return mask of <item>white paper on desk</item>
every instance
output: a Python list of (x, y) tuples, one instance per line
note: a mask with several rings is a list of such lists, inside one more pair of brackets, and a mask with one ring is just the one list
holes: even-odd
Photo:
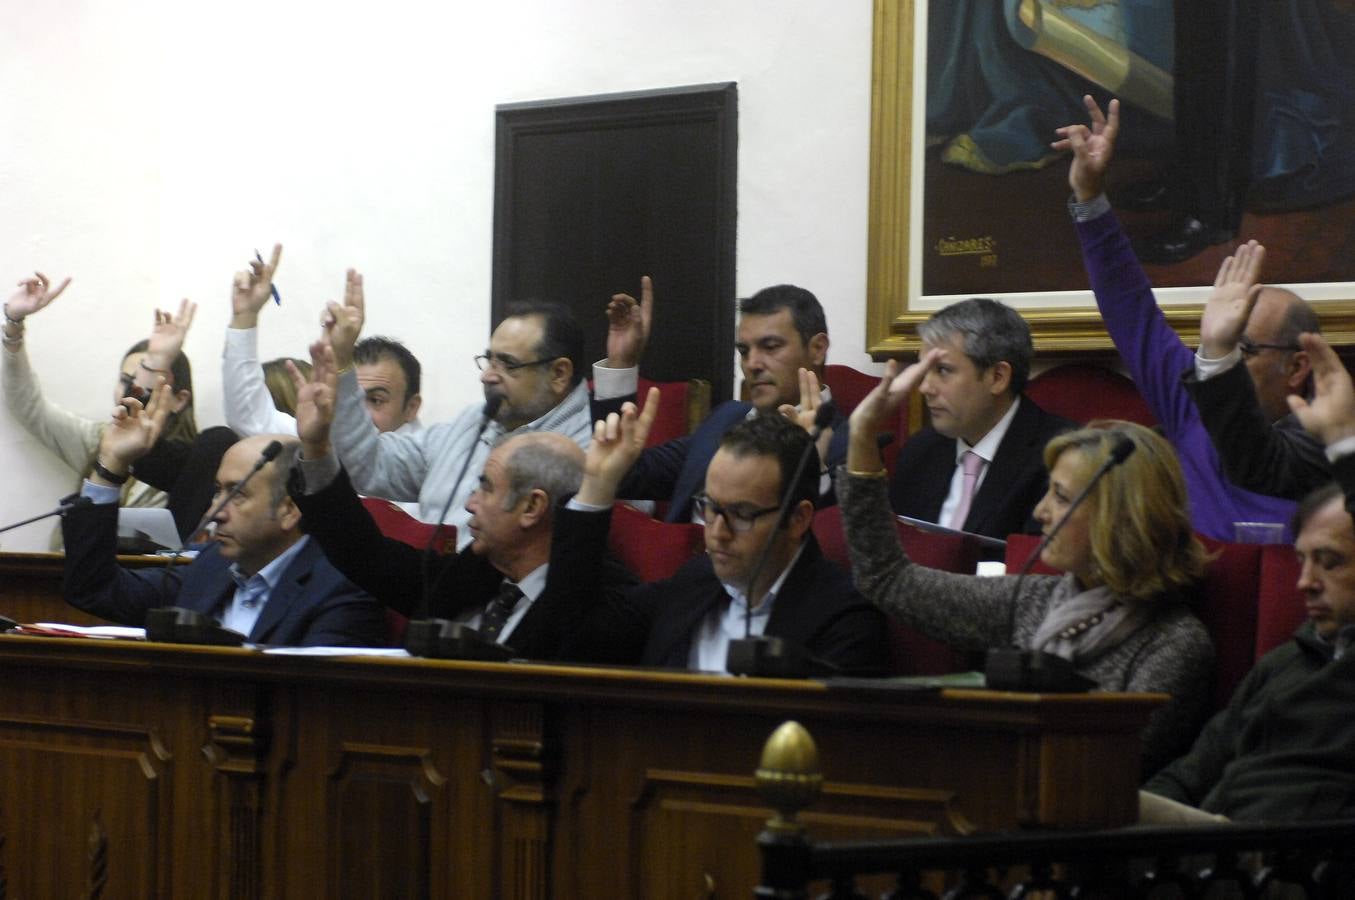
[(409, 653), (401, 648), (386, 648), (374, 647), (370, 648), (354, 647), (315, 646), (317, 647), (282, 647), (268, 648), (264, 652), (268, 654), (279, 655), (318, 656), (366, 656), (389, 657), (410, 657)]
[(145, 628), (118, 626), (82, 626), (73, 624), (40, 622), (35, 624), (40, 627), (65, 631), (89, 637), (145, 640)]

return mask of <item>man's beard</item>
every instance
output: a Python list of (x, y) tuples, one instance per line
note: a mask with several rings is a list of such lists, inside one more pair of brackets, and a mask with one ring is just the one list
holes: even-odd
[(498, 423), (507, 428), (516, 427), (534, 421), (547, 413), (557, 405), (557, 400), (551, 391), (549, 383), (543, 380), (539, 384), (537, 389), (529, 398), (516, 404), (505, 394), (495, 418)]

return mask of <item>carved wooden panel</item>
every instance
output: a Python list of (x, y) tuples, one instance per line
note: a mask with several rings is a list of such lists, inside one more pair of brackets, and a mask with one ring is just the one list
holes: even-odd
[(428, 897), (435, 856), (442, 849), (432, 846), (432, 801), (448, 782), (446, 776), (437, 770), (430, 749), (344, 742), (338, 752), (338, 763), (328, 775), (327, 825), (331, 843), (330, 866), (331, 897)]
[[(759, 797), (753, 778), (705, 772), (648, 770), (632, 807), (632, 846), (629, 855), (636, 898), (688, 898), (700, 896), (745, 896), (747, 886), (758, 882), (758, 860), (748, 858), (742, 849), (753, 843), (772, 813)], [(957, 810), (953, 791), (828, 782), (813, 807), (800, 817), (818, 840), (837, 840), (969, 833), (974, 829)]]
[(490, 734), (492, 761), (492, 784), (497, 798), (498, 842), (500, 896), (508, 900), (546, 900), (550, 895), (550, 837), (554, 803), (552, 791), (556, 767), (556, 754), (545, 733), (543, 706), (535, 703), (503, 703), (495, 706), (490, 713)]
[(166, 827), (173, 807), (169, 786), (171, 755), (152, 729), (86, 720), (63, 721), (0, 714), (0, 832), (4, 833), (8, 881), (23, 886), (24, 896), (59, 897), (99, 896), (150, 897), (167, 893), (158, 859), (174, 854), (174, 837)]

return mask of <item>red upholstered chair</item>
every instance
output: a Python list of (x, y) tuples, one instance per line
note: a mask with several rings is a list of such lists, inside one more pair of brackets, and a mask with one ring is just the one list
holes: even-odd
[(704, 550), (704, 529), (695, 523), (668, 523), (651, 518), (646, 514), (618, 501), (614, 506), (608, 544), (612, 553), (644, 582), (657, 581), (671, 576), (689, 559)]
[[(363, 497), (362, 502), (384, 535), (421, 550), (427, 546), (435, 528), (434, 524), (423, 522), (411, 516), (392, 501), (374, 497)], [(388, 638), (392, 646), (401, 646), (408, 619), (397, 611), (386, 608)], [(447, 524), (441, 531), (434, 551), (440, 553), (454, 553), (456, 548), (456, 528)]]
[(658, 387), (660, 391), (660, 403), (658, 415), (651, 429), (645, 446), (654, 446), (691, 433), (710, 412), (710, 383), (702, 379), (692, 379), (685, 381), (659, 382), (641, 377), (638, 384), (637, 396), (642, 403), (650, 387)]
[[(933, 675), (956, 671), (966, 667), (966, 655), (942, 642), (932, 640), (906, 625), (889, 619), (889, 672), (895, 675)], [(913, 561), (926, 566), (952, 572), (971, 573), (976, 569), (980, 548), (976, 542), (959, 536), (931, 533), (896, 520), (896, 529), (902, 546)], [(845, 541), (840, 507), (830, 507), (816, 512), (813, 525), (814, 534), (826, 558), (850, 569), (850, 560)]]
[(1151, 427), (1158, 423), (1131, 379), (1107, 367), (1077, 363), (1071, 363), (1054, 367), (1031, 379), (1025, 390), (1026, 395), (1046, 411), (1084, 424), (1094, 419), (1123, 419)]
[[(848, 416), (865, 396), (879, 384), (881, 376), (861, 372), (848, 365), (825, 365), (824, 378), (831, 390), (834, 400), (843, 416)], [(908, 436), (908, 404), (904, 403), (900, 408), (897, 420), (891, 427), (893, 437), (882, 449), (884, 464), (892, 476), (899, 448)]]
[(1290, 639), (1295, 631), (1306, 619), (1306, 610), (1302, 595), (1297, 586), (1300, 567), (1292, 546), (1271, 544), (1261, 546), (1260, 589), (1255, 652), (1256, 659)]

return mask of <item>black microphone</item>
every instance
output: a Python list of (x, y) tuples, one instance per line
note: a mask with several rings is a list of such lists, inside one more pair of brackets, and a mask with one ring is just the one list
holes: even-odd
[(422, 578), (424, 586), (419, 606), (413, 619), (418, 620), (427, 619), (431, 607), (431, 599), (442, 572), (430, 578), (431, 562), (436, 555), (434, 549), (444, 526), (444, 521), (456, 497), (458, 488), (465, 476), (476, 448), (489, 424), (495, 417), (504, 400), (504, 395), (495, 393), (486, 398), (481, 415), (481, 421), (475, 437), (468, 449), (457, 477), (452, 483), (448, 497), (437, 519), (435, 527), (424, 549), (422, 560)]
[(60, 515), (64, 516), (66, 513), (93, 505), (93, 501), (89, 498), (78, 494), (73, 494), (62, 499), (58, 507), (41, 514), (0, 528), (0, 534), (47, 518)]
[(193, 530), (189, 534), (190, 538), (196, 535), (211, 522), (230, 501), (239, 494), (253, 477), (267, 464), (277, 457), (282, 449), (282, 443), (274, 439), (264, 448), (256, 462), (247, 475), (233, 486), (220, 501), (211, 508), (199, 521)]
[[(1043, 551), (1066, 524), (1076, 510), (1085, 500), (1097, 483), (1113, 468), (1124, 462), (1136, 450), (1136, 444), (1128, 436), (1120, 435), (1105, 461), (1098, 467), (1086, 484), (1071, 501), (1063, 514), (1041, 539), (1020, 568), (1010, 596), (1008, 614), (1008, 634), (1014, 630), (1015, 611), (1022, 584)], [(1011, 654), (1010, 650), (990, 651), (987, 669), (994, 669), (994, 654)], [(1008, 685), (1009, 689), (1019, 689)]]
[(808, 444), (802, 453), (794, 473), (785, 485), (773, 528), (769, 532), (748, 579), (745, 607), (745, 639), (730, 642), (726, 660), (726, 669), (733, 674), (756, 675), (767, 677), (807, 677), (811, 666), (837, 670), (825, 661), (812, 659), (805, 650), (779, 639), (751, 637), (752, 601), (755, 586), (764, 569), (777, 534), (788, 518), (795, 490), (811, 457), (817, 458), (817, 441), (834, 416), (835, 408), (831, 400), (818, 407)]

